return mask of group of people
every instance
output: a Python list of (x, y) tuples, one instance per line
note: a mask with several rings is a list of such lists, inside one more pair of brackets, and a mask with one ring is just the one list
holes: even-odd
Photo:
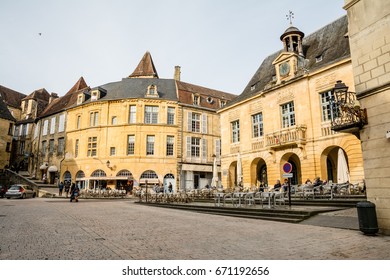
[(62, 196), (63, 191), (65, 192), (66, 198), (68, 198), (70, 193), (70, 201), (71, 203), (74, 199), (77, 203), (80, 190), (78, 186), (74, 183), (71, 184), (70, 182), (60, 182), (59, 185), (59, 196)]
[[(164, 187), (161, 185), (155, 185), (154, 188), (153, 188), (156, 193), (164, 193)], [(172, 193), (173, 189), (173, 187), (171, 183), (169, 183), (167, 188), (167, 192), (170, 193)]]

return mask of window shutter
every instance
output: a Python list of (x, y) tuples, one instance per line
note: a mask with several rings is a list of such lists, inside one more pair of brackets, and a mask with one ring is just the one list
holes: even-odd
[(191, 158), (191, 137), (189, 136), (185, 137), (188, 139), (186, 141), (187, 145), (187, 158)]
[(207, 134), (207, 116), (206, 114), (202, 114), (202, 133)]
[(192, 113), (190, 112), (189, 111), (187, 115), (188, 117), (188, 121), (187, 125), (188, 123), (187, 131), (192, 131)]
[(65, 114), (61, 114), (59, 117), (59, 127), (58, 132), (63, 132), (65, 127)]
[(217, 161), (220, 161), (221, 149), (221, 139), (216, 139), (215, 142), (215, 153)]
[(202, 159), (203, 161), (207, 161), (207, 139), (202, 139)]
[(51, 120), (50, 129), (50, 134), (54, 134), (55, 132), (56, 119), (54, 116)]

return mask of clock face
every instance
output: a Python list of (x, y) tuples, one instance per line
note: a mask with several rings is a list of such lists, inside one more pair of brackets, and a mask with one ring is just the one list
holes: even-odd
[(289, 74), (290, 68), (290, 66), (288, 62), (285, 62), (281, 64), (280, 63), (279, 70), (281, 76), (285, 76)]

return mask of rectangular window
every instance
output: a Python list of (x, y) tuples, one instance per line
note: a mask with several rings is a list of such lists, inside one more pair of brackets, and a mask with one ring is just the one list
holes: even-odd
[(173, 107), (168, 107), (167, 116), (167, 124), (172, 125), (176, 124), (175, 123), (175, 108)]
[(97, 137), (88, 137), (88, 145), (87, 156), (89, 157), (93, 157), (97, 155)]
[(173, 156), (174, 154), (174, 136), (167, 136), (167, 140), (166, 153), (167, 156)]
[(111, 124), (114, 125), (118, 124), (117, 123), (117, 117), (115, 116), (113, 116), (111, 120)]
[(58, 132), (63, 132), (65, 129), (65, 114), (61, 114), (59, 117), (59, 123)]
[(334, 101), (332, 93), (332, 91), (328, 91), (320, 94), (321, 104), (322, 117), (322, 121), (329, 121), (338, 116), (338, 107)]
[(240, 135), (239, 120), (235, 121), (234, 120), (231, 124), (231, 135), (232, 143), (236, 143), (240, 141)]
[(90, 115), (90, 126), (93, 127), (98, 125), (99, 112), (91, 112)]
[(47, 146), (47, 141), (42, 141), (42, 151), (41, 151), (43, 158), (46, 154)]
[(49, 154), (52, 154), (54, 151), (54, 139), (50, 139), (49, 142)]
[(215, 153), (217, 161), (219, 161), (221, 156), (221, 139), (216, 139), (215, 142)]
[(47, 135), (48, 131), (48, 120), (46, 120), (44, 121), (43, 132), (43, 136)]
[(62, 138), (58, 138), (58, 145), (57, 154), (59, 155), (63, 154), (64, 150), (64, 148), (65, 142), (63, 136)]
[(136, 106), (134, 105), (130, 105), (129, 112), (129, 123), (136, 123)]
[(25, 141), (20, 141), (19, 150), (19, 154), (22, 155), (24, 154), (25, 150)]
[(154, 155), (154, 148), (155, 136), (148, 135), (147, 138), (146, 155)]
[(200, 146), (201, 138), (193, 137), (191, 137), (191, 157), (200, 157)]
[(79, 139), (76, 139), (75, 144), (75, 158), (79, 157), (78, 156), (79, 150)]
[(55, 132), (56, 121), (56, 117), (52, 117), (54, 118), (51, 118), (50, 130), (50, 134), (54, 134)]
[(8, 142), (6, 144), (6, 152), (11, 152), (11, 144), (12, 143)]
[(285, 128), (290, 127), (295, 125), (295, 117), (294, 104), (293, 102), (289, 102), (289, 103), (281, 105), (282, 121), (282, 127)]
[(14, 124), (13, 123), (9, 123), (8, 135), (12, 135), (11, 136), (13, 135), (13, 130)]
[(114, 147), (110, 147), (110, 156), (115, 156), (116, 152), (116, 148)]
[(22, 124), (21, 127), (21, 136), (27, 136), (28, 129), (28, 125), (30, 124)]
[(81, 116), (79, 116), (81, 115), (77, 116), (77, 125), (76, 123), (77, 129), (80, 129), (81, 123)]
[(196, 95), (194, 95), (193, 98), (193, 105), (199, 105), (200, 101), (200, 96)]
[(197, 113), (192, 113), (191, 116), (191, 131), (194, 132), (200, 132), (200, 123), (201, 115)]
[(147, 124), (157, 124), (158, 122), (158, 111), (159, 107), (155, 106), (145, 106), (145, 118), (144, 122)]
[(257, 113), (259, 114), (252, 115), (252, 136), (253, 138), (262, 137), (263, 135), (263, 120), (262, 113)]
[(127, 151), (127, 155), (134, 155), (135, 151), (135, 135), (128, 135)]

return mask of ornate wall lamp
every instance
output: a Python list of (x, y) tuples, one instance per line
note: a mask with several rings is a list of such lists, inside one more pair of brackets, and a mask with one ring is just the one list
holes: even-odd
[(364, 125), (368, 124), (367, 113), (366, 109), (362, 109), (359, 102), (356, 97), (356, 93), (348, 91), (348, 87), (340, 80), (335, 84), (335, 86), (332, 90), (332, 98), (331, 102), (332, 118), (331, 126), (332, 130), (337, 131), (350, 133), (354, 134), (358, 134), (358, 131), (363, 128)]

